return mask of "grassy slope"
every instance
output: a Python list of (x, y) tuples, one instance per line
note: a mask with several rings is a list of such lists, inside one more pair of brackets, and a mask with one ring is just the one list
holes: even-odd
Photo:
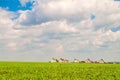
[(120, 65), (118, 64), (88, 64), (72, 63), (38, 63), (22, 62), (0, 62), (0, 80), (120, 80)]

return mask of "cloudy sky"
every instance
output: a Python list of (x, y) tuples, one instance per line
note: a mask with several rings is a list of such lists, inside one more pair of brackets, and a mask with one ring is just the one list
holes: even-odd
[(52, 57), (59, 58), (61, 57), (64, 58), (72, 60), (77, 57), (80, 60), (84, 60), (88, 58), (92, 60), (98, 60), (102, 58), (106, 61), (120, 61), (120, 1), (118, 0), (0, 0), (0, 61), (49, 61)]

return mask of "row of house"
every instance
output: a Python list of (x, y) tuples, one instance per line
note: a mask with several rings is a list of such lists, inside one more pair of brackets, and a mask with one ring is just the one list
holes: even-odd
[(80, 63), (78, 62), (83, 63), (100, 63), (105, 64), (103, 63), (112, 64), (120, 64), (120, 62), (106, 62), (102, 59), (101, 59), (98, 61), (93, 61), (88, 58), (89, 59), (87, 59), (84, 61), (79, 61), (78, 59), (74, 59), (73, 63), (74, 62), (77, 63), (75, 62)]
[(93, 61), (88, 58), (89, 59), (87, 59), (84, 61), (80, 61), (76, 59), (74, 59), (74, 62), (87, 63), (104, 63), (106, 62), (102, 59), (101, 59), (98, 61)]
[[(98, 61), (93, 61), (88, 58), (89, 59), (87, 59), (84, 61), (79, 61), (78, 59), (74, 59), (74, 61), (72, 62), (77, 63), (104, 63), (106, 62), (102, 59), (101, 59)], [(69, 60), (61, 58), (59, 59), (52, 58), (51, 62), (50, 60), (51, 63), (56, 62), (60, 62), (60, 63), (64, 62), (68, 62), (66, 63), (71, 62)]]
[(69, 60), (61, 58), (59, 59), (52, 58), (51, 62), (50, 60), (51, 63), (56, 62), (61, 62), (59, 63), (65, 62), (69, 62)]

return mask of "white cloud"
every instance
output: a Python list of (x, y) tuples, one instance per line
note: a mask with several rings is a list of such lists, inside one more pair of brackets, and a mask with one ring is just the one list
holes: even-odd
[(35, 1), (33, 0), (19, 0), (22, 6), (26, 6), (26, 3)]
[[(58, 54), (54, 54), (56, 53), (64, 53), (64, 54), (57, 55), (59, 56), (63, 55), (65, 54), (69, 56), (70, 55), (66, 53), (71, 52), (73, 56), (74, 54), (72, 53), (79, 53), (80, 51), (84, 53), (88, 53), (90, 52), (88, 51), (93, 51), (91, 53), (95, 51), (99, 53), (101, 48), (101, 46), (107, 45), (109, 50), (108, 52), (112, 53), (110, 45), (112, 45), (117, 46), (113, 44), (115, 43), (119, 43), (120, 39), (119, 34), (120, 36), (120, 31), (112, 32), (111, 29), (115, 27), (120, 25), (119, 23), (120, 21), (120, 9), (118, 6), (119, 4), (111, 0), (103, 0), (99, 1), (93, 0), (84, 0), (86, 1), (80, 0), (36, 0), (36, 4), (32, 7), (32, 10), (20, 11), (16, 12), (20, 15), (17, 19), (13, 19), (16, 17), (16, 13), (14, 12), (7, 11), (0, 8), (0, 39), (5, 40), (0, 42), (0, 43), (4, 43), (1, 45), (4, 45), (2, 49), (9, 49), (9, 50), (21, 52), (22, 51), (27, 51), (29, 52), (33, 50), (37, 53), (41, 52), (47, 54), (47, 55), (51, 54), (53, 56)], [(22, 5), (25, 6), (25, 4), (32, 0), (21, 0)], [(116, 49), (112, 47), (113, 51), (116, 51), (116, 55), (119, 51), (117, 47)], [(91, 18), (90, 18), (92, 14), (96, 17), (92, 21)], [(103, 50), (104, 54), (105, 53), (107, 51)]]
[(16, 43), (13, 42), (13, 43), (6, 44), (8, 45), (5, 47), (12, 49), (12, 50), (16, 50), (17, 46)]
[(68, 23), (64, 20), (65, 21), (55, 21), (44, 23), (43, 22), (42, 26), (44, 29), (44, 31), (49, 32), (53, 32), (57, 33), (62, 32), (64, 33), (69, 32), (76, 32), (77, 30), (73, 27), (67, 24)]

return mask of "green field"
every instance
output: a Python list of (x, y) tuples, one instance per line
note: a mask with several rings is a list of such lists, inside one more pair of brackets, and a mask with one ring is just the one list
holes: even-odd
[(120, 80), (120, 64), (90, 64), (74, 63), (46, 63), (30, 62), (0, 62), (0, 80)]

